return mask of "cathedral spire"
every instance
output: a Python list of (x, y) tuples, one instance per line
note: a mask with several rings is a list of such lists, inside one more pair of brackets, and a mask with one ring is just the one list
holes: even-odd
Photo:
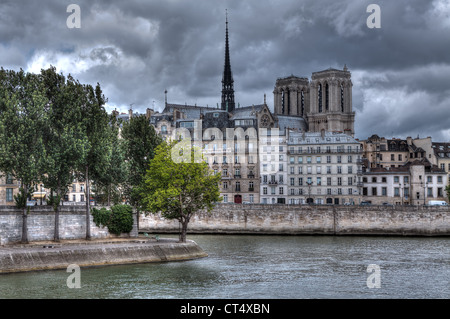
[(225, 56), (224, 69), (222, 81), (222, 96), (221, 109), (229, 112), (233, 112), (235, 107), (234, 94), (234, 82), (231, 70), (229, 47), (228, 27), (228, 23), (227, 10), (226, 12), (226, 28), (225, 51)]

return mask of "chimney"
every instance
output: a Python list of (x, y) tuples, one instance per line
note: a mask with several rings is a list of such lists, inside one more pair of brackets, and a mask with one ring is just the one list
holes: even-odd
[(146, 118), (149, 120), (152, 115), (153, 115), (154, 111), (153, 109), (147, 108), (146, 111)]

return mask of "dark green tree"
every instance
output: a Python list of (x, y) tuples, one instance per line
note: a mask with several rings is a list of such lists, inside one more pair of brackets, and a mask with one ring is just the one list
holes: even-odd
[(0, 171), (21, 182), (20, 193), (15, 196), (17, 208), (23, 209), (22, 242), (28, 244), (27, 217), (29, 211), (26, 204), (28, 199), (32, 194), (33, 186), (40, 181), (43, 170), (46, 154), (43, 141), (42, 127), (46, 125), (47, 119), (44, 109), (47, 101), (43, 89), (42, 84), (37, 75), (26, 73), (22, 70), (17, 72), (0, 69)]
[(110, 207), (112, 200), (116, 205), (122, 202), (122, 184), (127, 181), (127, 164), (125, 160), (125, 151), (124, 146), (125, 142), (119, 138), (119, 124), (115, 115), (113, 114), (109, 116), (109, 123), (106, 128), (107, 132), (107, 138), (104, 144), (106, 148), (105, 154), (105, 160), (102, 166), (104, 168), (103, 173), (97, 176), (94, 181), (94, 185), (96, 193), (96, 200)]
[(146, 116), (141, 115), (132, 117), (129, 121), (123, 123), (121, 134), (124, 142), (125, 158), (127, 165), (128, 174), (127, 175), (127, 180), (123, 185), (125, 197), (130, 204), (139, 210), (142, 202), (142, 194), (141, 190), (143, 183), (143, 179), (147, 169), (149, 161), (154, 158), (154, 149), (160, 144), (162, 140), (157, 134), (153, 126), (149, 122)]
[(220, 173), (215, 176), (205, 161), (194, 161), (194, 151), (191, 152), (191, 161), (179, 162), (172, 157), (178, 155), (175, 146), (176, 142), (168, 144), (164, 141), (156, 149), (155, 157), (151, 160), (145, 176), (145, 182), (141, 192), (143, 208), (146, 212), (155, 213), (161, 213), (163, 217), (178, 220), (181, 225), (181, 230), (179, 236), (179, 242), (186, 242), (187, 227), (191, 217), (199, 211), (206, 209), (208, 212), (212, 210), (216, 203), (222, 200), (219, 190)]
[(55, 227), (54, 240), (59, 242), (59, 216), (60, 204), (70, 185), (76, 176), (74, 174), (80, 166), (80, 163), (85, 162), (89, 145), (85, 130), (81, 105), (86, 101), (86, 90), (81, 84), (69, 75), (67, 78), (63, 75), (57, 73), (53, 66), (46, 70), (42, 70), (40, 75), (43, 84), (46, 97), (46, 112), (48, 119), (43, 127), (43, 141), (44, 145), (43, 150), (46, 156), (45, 167), (45, 173), (43, 180), (45, 187), (50, 189), (52, 194), (49, 201), (53, 207), (55, 214)]
[(90, 201), (91, 193), (90, 188), (91, 180), (99, 179), (103, 176), (109, 173), (106, 166), (108, 150), (108, 139), (109, 135), (108, 126), (109, 117), (104, 107), (106, 100), (98, 83), (95, 89), (90, 85), (82, 85), (83, 95), (78, 97), (78, 103), (73, 107), (80, 107), (82, 113), (81, 122), (87, 142), (84, 153), (80, 158), (77, 175), (80, 180), (84, 180), (85, 184), (86, 204), (86, 239), (91, 239), (90, 224)]

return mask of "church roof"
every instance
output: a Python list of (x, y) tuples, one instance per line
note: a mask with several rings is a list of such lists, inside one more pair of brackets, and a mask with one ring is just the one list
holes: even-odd
[(261, 111), (264, 106), (264, 104), (260, 104), (262, 105), (256, 105), (239, 108), (237, 108), (233, 111), (233, 115), (230, 120), (243, 119), (252, 119), (256, 118), (256, 112), (257, 112)]

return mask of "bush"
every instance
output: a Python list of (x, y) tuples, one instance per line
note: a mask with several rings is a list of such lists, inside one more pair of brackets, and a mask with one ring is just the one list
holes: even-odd
[(107, 227), (110, 233), (118, 235), (122, 233), (128, 233), (132, 230), (133, 224), (133, 214), (132, 207), (128, 205), (116, 205), (111, 207), (111, 210), (107, 210), (106, 208), (97, 209), (92, 207), (92, 212), (94, 223), (99, 227)]

